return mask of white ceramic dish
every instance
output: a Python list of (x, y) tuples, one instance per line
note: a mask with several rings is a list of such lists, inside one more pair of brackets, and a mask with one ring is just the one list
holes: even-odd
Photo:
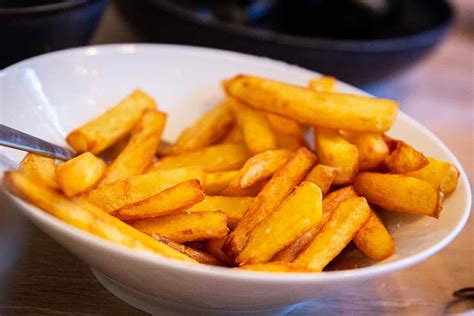
[[(152, 313), (163, 307), (191, 312), (232, 311), (260, 311), (279, 308), (316, 297), (361, 281), (408, 267), (428, 258), (446, 246), (460, 232), (468, 217), (471, 203), (469, 184), (461, 165), (445, 145), (424, 127), (401, 112), (390, 134), (406, 140), (429, 155), (454, 163), (461, 172), (458, 189), (447, 200), (439, 220), (395, 214), (387, 216), (388, 226), (397, 243), (397, 252), (390, 259), (362, 269), (312, 274), (282, 274), (242, 271), (182, 263), (155, 255), (137, 252), (108, 242), (75, 228), (20, 200), (10, 196), (15, 206), (45, 232), (92, 267), (101, 283), (116, 295), (133, 305)], [(160, 109), (170, 113), (165, 135), (165, 139), (173, 139), (181, 128), (189, 124), (201, 113), (215, 104), (222, 96), (219, 86), (220, 80), (238, 73), (249, 73), (301, 84), (317, 74), (301, 68), (263, 58), (211, 49), (178, 46), (141, 45), (111, 45), (67, 50), (32, 58), (3, 70), (0, 76), (0, 117), (1, 123), (65, 146), (64, 139), (67, 132), (101, 112), (136, 87), (144, 89), (158, 100)], [(0, 170), (16, 167), (23, 154), (17, 151), (1, 148)], [(364, 93), (340, 82), (337, 87), (340, 91), (359, 94)]]

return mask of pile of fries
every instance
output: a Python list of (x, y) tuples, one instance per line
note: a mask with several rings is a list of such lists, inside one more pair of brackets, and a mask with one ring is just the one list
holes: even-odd
[[(396, 248), (394, 240), (377, 213), (380, 209), (439, 218), (444, 197), (454, 191), (460, 174), (452, 164), (428, 157), (403, 141), (384, 135), (396, 119), (398, 105), (395, 101), (337, 93), (334, 79), (330, 77), (315, 78), (304, 87), (247, 75), (239, 75), (222, 83), (227, 97), (183, 131), (173, 144), (161, 140), (168, 116), (159, 110), (154, 100), (142, 90), (136, 90), (106, 112), (71, 132), (67, 137), (67, 143), (81, 155), (60, 164), (50, 158), (27, 153), (18, 170), (5, 173), (4, 184), (11, 192), (64, 221), (107, 240), (132, 248), (190, 262), (272, 272), (320, 272), (352, 242), (361, 252), (374, 260), (382, 260), (392, 255)], [(304, 135), (307, 131), (313, 133), (314, 143), (308, 144)]]

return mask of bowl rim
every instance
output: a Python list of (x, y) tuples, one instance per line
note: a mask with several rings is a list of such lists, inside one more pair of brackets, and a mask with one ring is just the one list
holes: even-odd
[(38, 5), (29, 6), (23, 7), (14, 7), (8, 8), (4, 7), (0, 7), (0, 16), (19, 15), (26, 15), (44, 13), (50, 13), (58, 11), (66, 10), (71, 9), (94, 2), (100, 2), (105, 0), (67, 0), (69, 1), (64, 1), (53, 3)]
[(448, 9), (445, 19), (440, 23), (420, 32), (411, 35), (395, 37), (386, 39), (362, 40), (357, 40), (331, 39), (316, 37), (308, 37), (277, 32), (265, 29), (253, 28), (249, 26), (233, 24), (228, 22), (215, 19), (211, 20), (203, 20), (174, 2), (167, 0), (147, 0), (147, 2), (179, 17), (197, 24), (201, 26), (217, 28), (228, 32), (233, 35), (244, 36), (253, 40), (263, 40), (282, 45), (295, 46), (320, 50), (330, 51), (353, 52), (388, 52), (406, 50), (420, 47), (429, 46), (439, 38), (441, 32), (441, 38), (451, 28), (455, 14), (453, 7), (448, 1), (442, 1)]
[[(462, 166), (456, 157), (442, 141), (432, 132), (420, 123), (403, 112), (399, 111), (397, 120), (402, 119), (413, 125), (440, 148), (458, 168), (460, 173), (459, 182), (464, 185), (466, 193), (465, 208), (459, 221), (449, 234), (432, 246), (420, 252), (395, 261), (349, 270), (327, 271), (319, 273), (282, 273), (254, 271), (248, 271), (240, 269), (233, 269), (232, 273), (228, 273), (230, 268), (191, 263), (165, 257), (161, 255), (143, 251), (133, 250), (121, 245), (113, 243), (75, 227), (24, 201), (12, 194), (2, 185), (1, 188), (12, 202), (34, 219), (42, 221), (65, 234), (86, 244), (93, 244), (99, 247), (104, 251), (111, 251), (118, 255), (126, 256), (131, 259), (147, 261), (147, 264), (157, 265), (161, 268), (172, 269), (186, 273), (196, 273), (208, 276), (231, 280), (250, 281), (256, 281), (270, 283), (313, 283), (337, 281), (343, 278), (348, 281), (364, 279), (400, 270), (414, 265), (428, 258), (446, 247), (461, 231), (468, 220), (471, 210), (472, 203), (471, 188), (466, 174)], [(6, 72), (26, 64), (57, 55), (65, 55), (73, 53), (82, 53), (86, 55), (105, 53), (129, 54), (132, 47), (134, 52), (139, 50), (156, 49), (174, 49), (187, 51), (196, 54), (215, 54), (235, 59), (251, 59), (260, 61), (265, 63), (278, 64), (319, 75), (318, 73), (298, 66), (264, 57), (218, 49), (183, 45), (163, 44), (149, 44), (125, 43), (87, 46), (67, 49), (44, 54), (27, 59), (11, 65), (0, 71), (0, 77)], [(357, 93), (371, 96), (363, 91), (339, 80), (338, 83), (349, 87)]]

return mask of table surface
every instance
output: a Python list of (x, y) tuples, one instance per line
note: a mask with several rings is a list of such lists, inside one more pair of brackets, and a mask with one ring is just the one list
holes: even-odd
[[(370, 87), (370, 91), (381, 97), (390, 97), (400, 101), (403, 110), (429, 128), (450, 147), (463, 165), (472, 183), (474, 176), (474, 141), (474, 1), (468, 0), (454, 1), (459, 10), (459, 18), (454, 30), (438, 49), (421, 63), (388, 83), (375, 87)], [(145, 314), (122, 302), (106, 291), (93, 276), (88, 266), (24, 219), (16, 217), (14, 225), (22, 229), (13, 232), (13, 239), (17, 238), (16, 251), (0, 255), (0, 265), (11, 263), (12, 267), (0, 290), (0, 315), (19, 314), (23, 315), (46, 314), (52, 315), (73, 314), (95, 314), (138, 315)], [(353, 315), (382, 314), (421, 314), (474, 313), (474, 301), (458, 301), (452, 298), (453, 290), (474, 285), (474, 217), (472, 213), (466, 227), (456, 240), (445, 249), (428, 260), (414, 267), (366, 282), (355, 288), (349, 288), (335, 295), (313, 300), (294, 309), (290, 314), (349, 314)], [(93, 43), (136, 42), (138, 37), (123, 22), (112, 4), (108, 9), (93, 39)], [(0, 209), (4, 210), (6, 206), (0, 204)]]

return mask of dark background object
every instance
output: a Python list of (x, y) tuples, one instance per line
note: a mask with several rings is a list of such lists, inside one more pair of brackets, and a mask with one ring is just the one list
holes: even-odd
[[(336, 0), (289, 0), (268, 2), (265, 12), (256, 17), (248, 14), (248, 1), (232, 1), (146, 0), (138, 1), (116, 0), (118, 6), (124, 17), (141, 36), (143, 41), (159, 42), (205, 46), (237, 51), (279, 59), (324, 73), (334, 75), (340, 79), (359, 86), (387, 79), (414, 64), (433, 49), (447, 32), (453, 19), (453, 11), (446, 0), (404, 0), (388, 1), (388, 7), (378, 12), (362, 7), (347, 6), (348, 1)], [(227, 12), (223, 8), (222, 2), (228, 3)]]
[(66, 1), (52, 0), (9, 0), (0, 2), (0, 38), (2, 42), (0, 52), (0, 69), (26, 58), (51, 51), (87, 44), (96, 27), (105, 8), (107, 0), (70, 0)]

